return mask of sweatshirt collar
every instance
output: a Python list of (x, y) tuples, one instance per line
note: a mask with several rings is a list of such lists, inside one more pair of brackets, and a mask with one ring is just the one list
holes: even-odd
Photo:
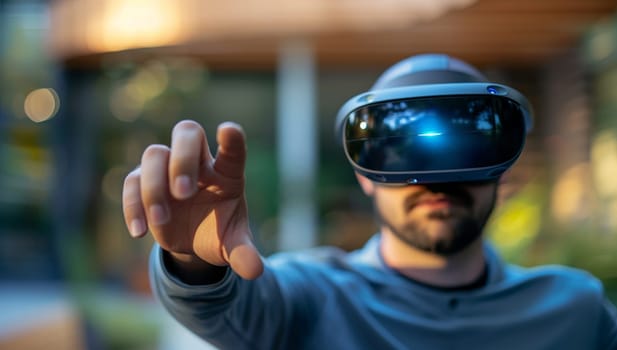
[[(385, 271), (398, 274), (398, 273), (386, 265), (381, 255), (379, 247), (380, 247), (381, 233), (377, 233), (371, 237), (362, 248), (351, 253), (350, 258), (352, 263), (372, 266), (382, 273)], [(492, 244), (485, 239), (483, 242), (483, 247), (487, 264), (486, 267), (486, 286), (494, 284), (503, 281), (505, 265)]]

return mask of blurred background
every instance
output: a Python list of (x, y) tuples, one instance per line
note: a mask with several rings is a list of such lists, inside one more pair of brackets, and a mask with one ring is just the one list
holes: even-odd
[(141, 153), (150, 143), (169, 143), (171, 127), (185, 117), (199, 121), (212, 135), (220, 121), (233, 120), (244, 126), (248, 138), (247, 193), (252, 229), (263, 254), (329, 243), (349, 250), (358, 247), (376, 230), (369, 201), (362, 195), (334, 137), (333, 122), (339, 107), (350, 97), (366, 90), (384, 69), (408, 55), (430, 52), (448, 53), (476, 65), (494, 81), (510, 85), (525, 93), (535, 107), (535, 126), (520, 161), (506, 176), (499, 205), (487, 232), (508, 261), (527, 266), (558, 263), (586, 269), (604, 281), (610, 299), (617, 301), (617, 138), (617, 5), (614, 0), (381, 0), (267, 0), (253, 1), (175, 0), (0, 0), (0, 311), (0, 349), (153, 349), (208, 348), (168, 318), (151, 296), (147, 278), (147, 261), (152, 239), (130, 240), (121, 213), (121, 189), (125, 175), (139, 163)]

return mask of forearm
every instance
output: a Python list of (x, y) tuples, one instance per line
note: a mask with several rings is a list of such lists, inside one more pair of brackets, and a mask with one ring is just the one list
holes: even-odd
[[(218, 283), (198, 284), (191, 284), (181, 278), (171, 265), (176, 263), (183, 264), (182, 260), (172, 260), (170, 254), (155, 244), (150, 257), (150, 277), (153, 294), (164, 307), (176, 320), (198, 336), (218, 346), (222, 340), (225, 344), (233, 339), (226, 328), (225, 313), (232, 307), (234, 296), (235, 282), (236, 276), (228, 268), (223, 278)], [(188, 270), (181, 270), (180, 274), (198, 271), (192, 268)]]
[[(273, 274), (269, 271), (256, 280), (245, 280), (236, 275), (231, 269), (224, 268), (222, 278), (215, 283), (190, 285), (171, 272), (162, 249), (156, 244), (151, 254), (150, 275), (153, 292), (170, 314), (190, 330), (214, 345), (224, 348), (243, 349), (272, 348), (268, 346), (282, 337), (289, 322), (282, 307), (284, 298)], [(271, 327), (277, 331), (266, 331), (263, 327)], [(197, 274), (204, 273), (202, 269), (191, 271), (201, 271)], [(192, 272), (184, 269), (182, 273)], [(265, 300), (262, 296), (269, 296)], [(262, 322), (265, 318), (269, 322)], [(191, 265), (191, 269), (197, 266)]]

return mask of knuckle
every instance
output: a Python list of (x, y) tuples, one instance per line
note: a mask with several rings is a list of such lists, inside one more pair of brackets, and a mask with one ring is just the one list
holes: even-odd
[(125, 213), (130, 213), (132, 214), (141, 212), (143, 208), (142, 198), (138, 190), (134, 189), (127, 189), (124, 193), (122, 200), (122, 206)]
[(170, 165), (170, 169), (172, 173), (181, 172), (185, 172), (191, 170), (196, 170), (198, 164), (198, 160), (194, 157), (189, 154), (175, 154)]
[(140, 198), (128, 198), (123, 201), (122, 206), (126, 219), (130, 219), (143, 216), (143, 205)]
[(148, 203), (164, 203), (166, 197), (165, 195), (169, 190), (166, 183), (161, 181), (151, 181), (143, 184), (142, 185), (140, 190), (142, 199)]

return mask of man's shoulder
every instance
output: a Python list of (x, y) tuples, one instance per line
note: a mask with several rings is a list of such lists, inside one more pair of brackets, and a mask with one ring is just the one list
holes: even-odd
[[(327, 286), (339, 285), (342, 281), (357, 280), (357, 276), (365, 274), (364, 269), (359, 269), (353, 263), (350, 258), (350, 253), (337, 247), (332, 247), (326, 246), (294, 251), (281, 252), (271, 255), (266, 261), (266, 267), (280, 283), (288, 288), (291, 286), (303, 286), (306, 290), (311, 289), (318, 285), (322, 287)], [(316, 285), (314, 281), (321, 281)]]
[(590, 300), (599, 301), (604, 298), (604, 290), (602, 282), (596, 277), (589, 272), (581, 269), (562, 265), (541, 265), (543, 266), (529, 267), (509, 266), (508, 270), (509, 282), (517, 284), (520, 288), (543, 289), (550, 293), (554, 292), (558, 295), (579, 298), (583, 298), (587, 297)]
[(552, 264), (546, 264), (548, 265), (543, 265), (528, 267), (523, 267), (514, 265), (510, 265), (511, 269), (516, 271), (517, 274), (525, 275), (531, 278), (548, 279), (561, 281), (565, 283), (570, 282), (580, 283), (583, 282), (594, 284), (600, 281), (588, 271), (578, 268), (564, 265)]
[(292, 251), (279, 252), (272, 255), (267, 260), (269, 265), (274, 266), (287, 265), (321, 269), (338, 268), (347, 269), (353, 266), (359, 267), (364, 266), (381, 267), (381, 261), (378, 254), (379, 236), (377, 235), (367, 241), (364, 246), (356, 250), (348, 251), (336, 246), (319, 246), (300, 250)]
[(314, 267), (326, 267), (332, 265), (336, 265), (344, 263), (349, 253), (335, 246), (319, 246), (321, 247), (316, 247), (293, 251), (278, 252), (270, 256), (267, 260), (270, 266), (285, 266), (294, 265)]

